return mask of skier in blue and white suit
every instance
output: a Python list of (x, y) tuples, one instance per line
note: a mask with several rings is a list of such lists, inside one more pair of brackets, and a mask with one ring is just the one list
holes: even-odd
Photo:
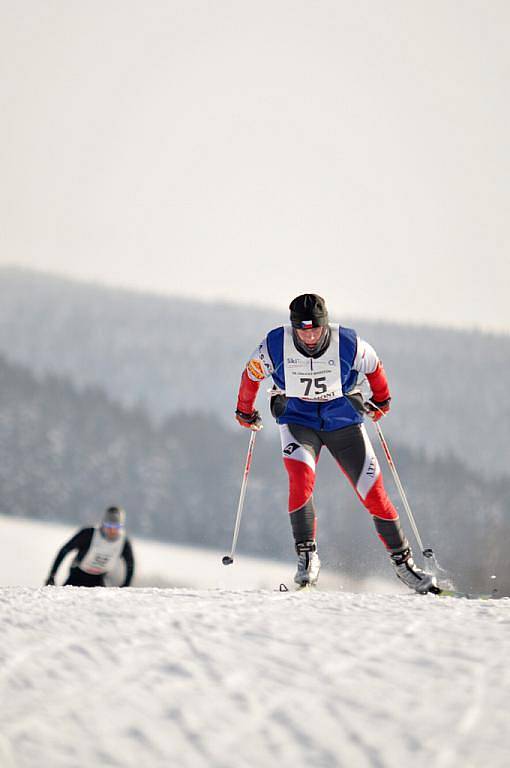
[[(316, 294), (303, 294), (290, 303), (291, 324), (271, 330), (252, 355), (243, 373), (237, 403), (236, 418), (241, 425), (254, 430), (261, 428), (261, 419), (254, 406), (260, 383), (270, 375), (273, 380), (271, 411), (279, 425), (283, 459), (289, 478), (289, 511), (298, 559), (295, 581), (301, 586), (316, 583), (320, 568), (316, 539), (316, 514), (313, 498), (316, 468), (321, 449), (325, 445), (348, 478), (361, 501), (373, 516), (377, 532), (389, 552), (399, 578), (418, 592), (436, 591), (435, 579), (415, 565), (408, 542), (401, 529), (398, 515), (385, 490), (379, 465), (363, 422), (365, 414), (376, 420), (389, 411), (391, 398), (385, 371), (374, 349), (351, 329), (330, 323), (324, 299)], [(360, 394), (363, 382), (371, 398), (365, 403)]]
[(341, 327), (337, 324), (329, 324), (328, 345), (322, 355), (307, 356), (305, 363), (296, 353), (292, 326), (279, 327), (271, 331), (259, 346), (257, 355), (261, 361), (268, 361), (265, 370), (272, 376), (276, 392), (287, 396), (285, 411), (276, 419), (279, 424), (302, 424), (313, 429), (329, 431), (364, 422), (362, 416), (342, 393), (352, 391), (358, 380), (359, 374), (366, 365), (372, 363), (373, 350), (363, 343), (360, 347), (367, 356), (364, 360), (357, 360), (358, 338), (354, 330)]

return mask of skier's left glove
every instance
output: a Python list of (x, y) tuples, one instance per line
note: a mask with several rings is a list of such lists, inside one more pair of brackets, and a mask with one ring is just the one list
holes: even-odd
[(243, 412), (238, 409), (235, 412), (236, 419), (241, 426), (248, 428), (254, 431), (259, 431), (262, 427), (262, 421), (259, 413), (256, 409), (250, 413)]
[(391, 398), (386, 399), (386, 400), (379, 402), (372, 400), (366, 402), (367, 410), (367, 415), (373, 420), (371, 421), (377, 422), (380, 418), (388, 413), (390, 409)]

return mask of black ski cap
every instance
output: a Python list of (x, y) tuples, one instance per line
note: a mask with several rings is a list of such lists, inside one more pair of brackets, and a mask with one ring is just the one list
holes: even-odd
[(304, 294), (293, 299), (289, 306), (291, 323), (294, 328), (319, 327), (328, 325), (328, 314), (325, 301), (322, 297), (316, 294)]
[(108, 508), (105, 512), (103, 519), (103, 524), (108, 524), (119, 525), (124, 526), (126, 517), (124, 509), (120, 507), (113, 506)]

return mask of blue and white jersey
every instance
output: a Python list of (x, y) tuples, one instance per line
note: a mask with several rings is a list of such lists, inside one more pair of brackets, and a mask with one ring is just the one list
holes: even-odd
[(259, 382), (271, 376), (277, 393), (285, 396), (285, 409), (276, 419), (279, 424), (294, 423), (320, 430), (330, 431), (363, 422), (363, 418), (353, 406), (346, 395), (358, 389), (366, 374), (376, 371), (379, 360), (375, 350), (351, 329), (330, 323), (330, 344), (317, 358), (307, 357), (294, 345), (292, 326), (282, 326), (271, 330), (254, 352), (247, 366), (247, 374), (251, 380)]

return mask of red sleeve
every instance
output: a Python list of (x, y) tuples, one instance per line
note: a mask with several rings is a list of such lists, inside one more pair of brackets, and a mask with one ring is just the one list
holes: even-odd
[(237, 409), (245, 413), (253, 413), (255, 402), (260, 385), (260, 381), (254, 381), (250, 379), (245, 368), (242, 376), (238, 396), (237, 405)]
[(390, 393), (387, 378), (382, 363), (379, 362), (374, 372), (365, 374), (368, 380), (373, 394), (373, 400), (376, 402), (384, 402), (390, 398)]

